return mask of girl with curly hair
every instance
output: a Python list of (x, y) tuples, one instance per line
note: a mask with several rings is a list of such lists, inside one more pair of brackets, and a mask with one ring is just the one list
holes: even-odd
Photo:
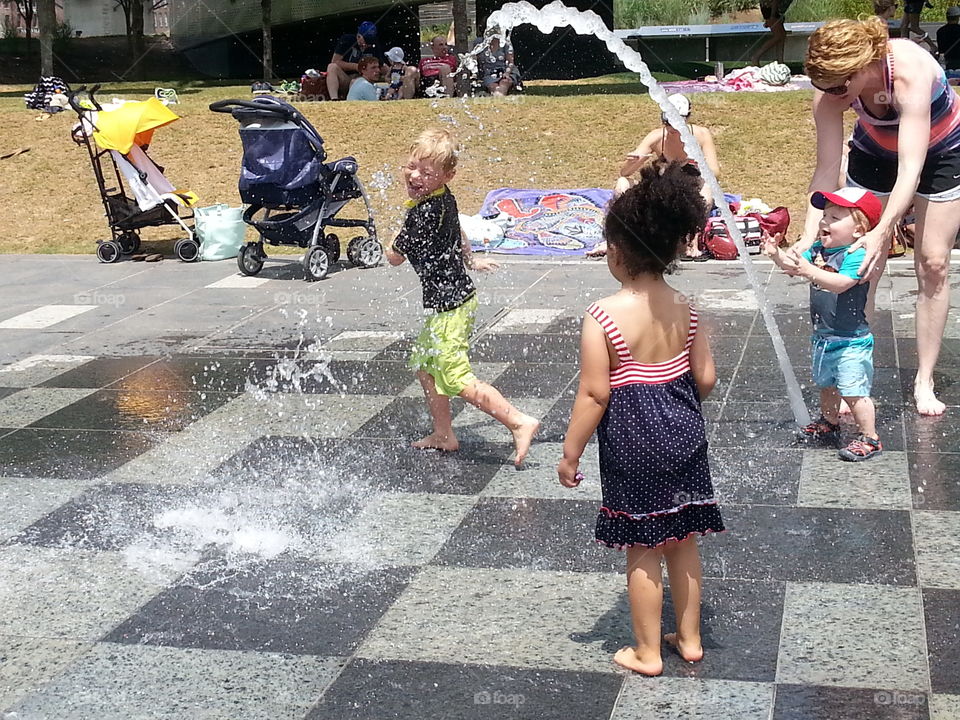
[(711, 481), (701, 400), (715, 387), (716, 371), (706, 335), (698, 330), (698, 313), (663, 278), (672, 270), (688, 236), (702, 231), (707, 213), (697, 176), (685, 171), (682, 163), (659, 160), (642, 168), (639, 182), (614, 201), (605, 222), (608, 268), (621, 285), (619, 292), (593, 303), (587, 310), (582, 327), (580, 382), (557, 471), (562, 485), (573, 488), (580, 483), (579, 460), (594, 430), (598, 435), (602, 498), (595, 534), (598, 543), (626, 551), (627, 582), (636, 647), (623, 647), (613, 658), (617, 664), (644, 675), (654, 676), (662, 673), (661, 642), (662, 578), (661, 559), (665, 557), (677, 621), (677, 631), (663, 637), (686, 661), (697, 662), (703, 655), (700, 633), (701, 570), (696, 536), (724, 529)]

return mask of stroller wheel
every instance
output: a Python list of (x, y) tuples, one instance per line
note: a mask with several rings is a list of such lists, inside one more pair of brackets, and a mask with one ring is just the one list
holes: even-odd
[(139, 250), (141, 242), (139, 236), (134, 232), (127, 232), (120, 236), (117, 242), (118, 242), (122, 254), (127, 255), (134, 254)]
[(328, 273), (329, 269), (330, 261), (326, 251), (323, 247), (317, 246), (308, 248), (303, 261), (307, 281), (316, 281), (324, 279)]
[(188, 238), (182, 238), (175, 243), (174, 250), (175, 254), (182, 262), (195, 262), (199, 257), (200, 248), (199, 244), (196, 240)]
[(375, 267), (381, 263), (384, 254), (381, 244), (375, 238), (368, 236), (353, 238), (349, 244), (347, 250), (348, 258), (354, 266), (365, 268), (370, 268)]
[(104, 263), (113, 263), (118, 261), (121, 256), (121, 247), (116, 241), (110, 241), (103, 242), (98, 245), (96, 253), (99, 260)]
[(324, 239), (324, 247), (331, 263), (335, 263), (339, 260), (341, 253), (339, 237), (335, 234), (329, 232)]
[(241, 246), (238, 256), (238, 266), (241, 273), (248, 276), (252, 276), (258, 274), (263, 267), (264, 263), (265, 255), (259, 245), (255, 243), (249, 243)]

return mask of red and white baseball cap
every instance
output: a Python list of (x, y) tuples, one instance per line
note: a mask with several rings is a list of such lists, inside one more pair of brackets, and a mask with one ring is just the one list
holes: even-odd
[(867, 219), (871, 230), (877, 226), (882, 214), (882, 205), (879, 199), (871, 192), (862, 188), (850, 187), (845, 187), (833, 192), (814, 192), (810, 201), (812, 206), (822, 210), (828, 202), (846, 208), (855, 208), (861, 210)]

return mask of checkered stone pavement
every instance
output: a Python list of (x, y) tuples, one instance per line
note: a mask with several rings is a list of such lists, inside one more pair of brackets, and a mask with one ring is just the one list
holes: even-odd
[[(916, 284), (905, 266), (892, 265), (878, 296), (876, 393), (885, 454), (865, 465), (841, 463), (832, 451), (797, 447), (774, 350), (737, 264), (708, 264), (684, 269), (673, 282), (698, 300), (711, 335), (721, 382), (703, 407), (709, 422), (712, 465), (728, 533), (702, 538), (704, 662), (690, 666), (667, 650), (662, 678), (630, 677), (611, 663), (611, 654), (632, 641), (621, 554), (591, 542), (600, 491), (595, 443), (582, 460), (586, 481), (574, 491), (559, 487), (554, 471), (576, 386), (579, 318), (586, 303), (614, 287), (602, 264), (507, 263), (498, 273), (480, 278), (481, 309), (473, 356), (477, 371), (526, 411), (544, 418), (542, 431), (524, 470), (513, 469), (507, 432), (480, 412), (453, 401), (462, 450), (452, 455), (415, 452), (408, 443), (428, 431), (429, 418), (405, 357), (416, 326), (417, 287), (409, 274), (385, 269), (337, 272), (322, 283), (304, 285), (282, 261), (267, 266), (260, 284), (235, 283), (224, 266), (163, 264), (148, 273), (61, 257), (64, 297), (51, 293), (44, 302), (69, 304), (73, 292), (95, 300), (101, 281), (128, 302), (63, 315), (48, 327), (23, 327), (60, 311), (36, 312), (17, 283), (0, 291), (4, 355), (0, 373), (0, 717), (22, 720), (86, 718), (507, 718), (603, 720), (739, 717), (745, 720), (956, 720), (960, 715), (960, 457), (955, 448), (960, 419), (960, 324), (952, 313), (937, 383), (949, 413), (940, 420), (919, 419), (908, 406), (915, 352), (910, 291)], [(811, 408), (806, 289), (762, 268), (785, 340)], [(20, 258), (13, 264), (24, 284), (49, 272), (50, 258)], [(668, 589), (664, 612), (666, 630), (675, 625)]]

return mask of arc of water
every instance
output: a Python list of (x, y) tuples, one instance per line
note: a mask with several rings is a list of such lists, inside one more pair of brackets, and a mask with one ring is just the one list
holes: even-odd
[[(520, 2), (508, 2), (489, 16), (485, 36), (486, 41), (462, 57), (466, 63), (476, 62), (475, 57), (488, 45), (491, 38), (497, 35), (506, 43), (511, 29), (522, 24), (531, 24), (546, 35), (560, 27), (571, 27), (578, 35), (593, 35), (604, 42), (609, 50), (620, 59), (629, 70), (636, 72), (670, 123), (680, 134), (686, 152), (697, 161), (700, 170), (715, 198), (724, 198), (724, 193), (704, 157), (703, 152), (687, 124), (653, 76), (639, 53), (628, 46), (610, 30), (596, 13), (569, 7), (556, 0), (540, 10), (524, 0)], [(801, 426), (810, 423), (810, 417), (802, 397), (801, 389), (787, 354), (780, 331), (732, 213), (724, 201), (718, 204), (722, 217), (737, 248), (747, 277), (758, 300), (758, 306), (771, 339), (782, 371), (795, 421)]]

